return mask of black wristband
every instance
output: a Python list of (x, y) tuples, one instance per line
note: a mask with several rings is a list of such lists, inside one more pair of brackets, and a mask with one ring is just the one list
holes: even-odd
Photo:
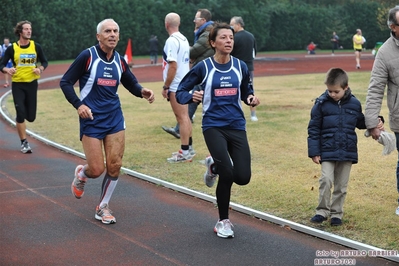
[(163, 90), (169, 90), (169, 87), (168, 87), (164, 85), (163, 88)]

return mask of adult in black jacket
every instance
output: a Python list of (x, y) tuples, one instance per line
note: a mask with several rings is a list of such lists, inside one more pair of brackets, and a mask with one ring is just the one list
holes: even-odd
[[(247, 65), (250, 72), (251, 77), (251, 81), (253, 82), (254, 74), (254, 66), (253, 62), (257, 52), (256, 41), (254, 35), (243, 28), (245, 25), (242, 17), (235, 16), (231, 18), (230, 25), (233, 29), (235, 33), (234, 38), (234, 47), (231, 55), (239, 59), (244, 61)], [(251, 116), (251, 121), (258, 121), (256, 114), (256, 107), (250, 106)]]

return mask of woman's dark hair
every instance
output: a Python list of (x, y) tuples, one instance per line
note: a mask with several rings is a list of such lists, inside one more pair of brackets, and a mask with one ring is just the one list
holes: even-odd
[(217, 35), (219, 30), (224, 29), (228, 29), (232, 31), (232, 32), (234, 36), (234, 31), (232, 27), (228, 24), (223, 22), (215, 22), (213, 25), (213, 27), (210, 32), (209, 34), (208, 41), (210, 46), (214, 49), (211, 44), (211, 41), (215, 42), (216, 38)]

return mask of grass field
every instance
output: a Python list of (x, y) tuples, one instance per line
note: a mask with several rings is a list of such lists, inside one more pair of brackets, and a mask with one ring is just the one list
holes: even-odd
[[(327, 222), (320, 226), (316, 226), (308, 221), (315, 213), (318, 197), (318, 179), (320, 175), (320, 167), (312, 162), (307, 156), (307, 126), (313, 101), (317, 97), (325, 90), (324, 81), (325, 74), (313, 74), (309, 75), (281, 76), (255, 79), (256, 93), (262, 104), (257, 108), (258, 122), (252, 122), (248, 119), (247, 129), (252, 155), (252, 179), (249, 185), (241, 187), (234, 185), (232, 191), (232, 201), (274, 215), (384, 249), (399, 249), (399, 238), (397, 226), (399, 219), (395, 214), (397, 203), (396, 178), (395, 173), (397, 158), (396, 151), (388, 156), (382, 156), (382, 146), (371, 139), (363, 136), (364, 131), (358, 131), (359, 163), (353, 166), (345, 205), (344, 224), (340, 227), (331, 227)], [(162, 131), (161, 125), (173, 126), (175, 122), (169, 103), (162, 99), (160, 90), (162, 83), (142, 83), (156, 93), (156, 101), (150, 106), (146, 101), (132, 96), (122, 87), (119, 92), (127, 125), (126, 136), (126, 150), (123, 163), (124, 167), (215, 196), (215, 188), (207, 188), (203, 183), (202, 178), (205, 168), (200, 162), (208, 154), (201, 132), (201, 112), (197, 111), (193, 129), (194, 147), (197, 152), (194, 163), (172, 164), (165, 162), (171, 153), (179, 149), (180, 141)], [(27, 125), (29, 129), (63, 145), (82, 151), (81, 144), (78, 139), (78, 120), (76, 111), (65, 99), (60, 89), (39, 91), (39, 103), (37, 119), (34, 123)], [(370, 73), (349, 73), (351, 90), (364, 105)], [(7, 103), (7, 107), (13, 117), (15, 112), (10, 98)], [(388, 119), (388, 113), (384, 102), (381, 114)], [(246, 117), (249, 118), (249, 107), (245, 107)]]

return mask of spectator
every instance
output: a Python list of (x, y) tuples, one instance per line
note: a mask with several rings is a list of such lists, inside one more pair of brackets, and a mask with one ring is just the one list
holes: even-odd
[[(244, 29), (245, 24), (242, 17), (235, 16), (230, 19), (230, 25), (233, 29), (235, 33), (234, 38), (234, 47), (231, 55), (239, 59), (244, 61), (247, 65), (250, 73), (252, 83), (253, 85), (254, 71), (254, 64), (253, 62), (257, 52), (256, 43), (255, 37), (249, 32)], [(258, 121), (256, 114), (256, 107), (250, 106), (250, 113), (251, 121)]]
[(331, 38), (332, 48), (332, 55), (334, 55), (334, 51), (338, 49), (339, 47), (339, 38), (335, 31), (334, 31)]
[(310, 42), (312, 43), (308, 44), (307, 48), (308, 54), (315, 54), (315, 50), (317, 45), (315, 44), (313, 43), (315, 42)]
[[(209, 46), (208, 39), (209, 33), (212, 28), (213, 23), (212, 18), (211, 12), (207, 9), (198, 9), (195, 15), (193, 22), (195, 23), (194, 32), (194, 45), (190, 49), (190, 59), (193, 67), (197, 64), (204, 59), (209, 57), (214, 54), (214, 50)], [(180, 138), (179, 130), (179, 124), (178, 122), (174, 128), (170, 127), (162, 126), (163, 130), (176, 137), (176, 138)], [(188, 107), (189, 118), (193, 121), (194, 116), (199, 103), (193, 102)], [(194, 87), (194, 90), (201, 90), (201, 87), (199, 85)]]
[[(397, 58), (399, 58), (399, 5), (389, 9), (387, 23), (390, 30), (390, 38), (387, 39), (378, 50), (374, 61), (366, 99), (365, 113), (366, 125), (370, 132), (373, 139), (378, 140), (381, 134), (381, 129), (378, 128), (379, 121), (378, 117), (380, 113), (383, 99), (385, 94), (385, 89), (387, 89), (387, 104), (389, 111), (389, 121), (390, 129), (395, 133), (397, 150), (399, 151), (399, 101), (397, 100), (399, 87), (399, 75), (397, 75), (397, 71), (398, 67)], [(397, 191), (399, 194), (399, 158), (398, 160), (396, 170), (396, 185)], [(395, 213), (399, 216), (399, 207), (397, 207)], [(399, 203), (399, 197), (397, 201)]]
[(150, 60), (151, 64), (157, 64), (158, 52), (158, 41), (157, 36), (153, 35), (151, 35), (151, 37), (149, 41), (150, 53)]
[[(342, 223), (344, 201), (346, 196), (351, 167), (358, 162), (357, 141), (356, 128), (362, 129), (366, 129), (365, 120), (360, 102), (352, 94), (348, 84), (348, 77), (345, 71), (339, 68), (332, 68), (327, 73), (325, 84), (327, 87), (326, 91), (316, 100), (311, 112), (311, 118), (308, 127), (308, 155), (314, 163), (321, 164), (321, 176), (319, 182), (319, 196), (318, 205), (316, 209), (316, 215), (312, 217), (310, 221), (314, 223), (322, 223), (331, 216), (330, 226), (340, 226)], [(382, 128), (382, 123), (378, 125)]]
[(168, 13), (165, 18), (165, 28), (170, 37), (166, 40), (163, 52), (163, 72), (164, 84), (162, 93), (163, 97), (168, 99), (180, 128), (181, 149), (177, 152), (173, 153), (171, 158), (166, 159), (171, 163), (186, 162), (191, 162), (193, 157), (195, 156), (195, 152), (192, 146), (192, 125), (188, 113), (188, 106), (177, 103), (175, 95), (178, 86), (181, 80), (190, 69), (189, 62), (189, 55), (190, 47), (187, 38), (179, 32), (180, 20), (180, 16), (175, 13)]

